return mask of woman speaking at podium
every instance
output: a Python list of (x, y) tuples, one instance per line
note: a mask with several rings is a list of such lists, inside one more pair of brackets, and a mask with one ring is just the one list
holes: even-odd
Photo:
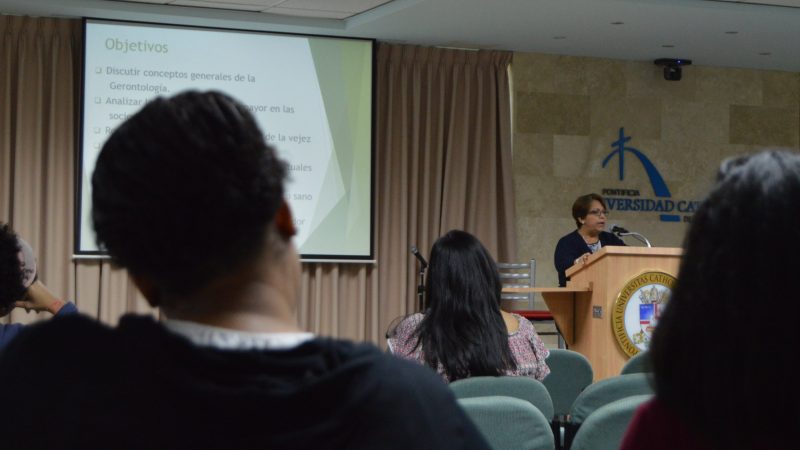
[(561, 238), (558, 242), (555, 250), (554, 261), (559, 280), (559, 286), (566, 286), (567, 278), (565, 274), (566, 269), (576, 264), (584, 263), (590, 255), (598, 251), (604, 246), (625, 246), (624, 242), (612, 233), (605, 231), (608, 212), (604, 199), (598, 194), (592, 193), (577, 197), (572, 207), (572, 215), (578, 229)]

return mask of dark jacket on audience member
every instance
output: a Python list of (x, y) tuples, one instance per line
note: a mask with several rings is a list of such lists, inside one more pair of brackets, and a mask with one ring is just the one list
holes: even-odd
[[(565, 274), (566, 269), (574, 265), (574, 261), (583, 254), (591, 252), (583, 238), (576, 230), (561, 238), (558, 242), (555, 250), (554, 261), (558, 274), (559, 282), (559, 286), (564, 287), (568, 279)], [(625, 244), (620, 238), (613, 234), (608, 232), (602, 231), (599, 236), (601, 247), (612, 246), (625, 246)]]
[(29, 327), (14, 340), (0, 357), (0, 385), (6, 386), (3, 402), (15, 407), (0, 420), (3, 448), (97, 448), (234, 449), (238, 448), (457, 449), (487, 449), (488, 445), (457, 404), (451, 392), (433, 371), (380, 352), (371, 345), (317, 338), (289, 350), (229, 351), (198, 347), (146, 317), (125, 316), (115, 330), (85, 317), (76, 316)]
[[(1, 350), (24, 329), (28, 326), (24, 324), (13, 323), (11, 324), (0, 324), (0, 350)], [(60, 317), (78, 313), (76, 305), (67, 301), (55, 315), (54, 317)]]

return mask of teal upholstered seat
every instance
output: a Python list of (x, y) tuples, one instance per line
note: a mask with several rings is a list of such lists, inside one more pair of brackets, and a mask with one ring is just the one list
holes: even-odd
[(648, 352), (644, 351), (638, 353), (629, 359), (624, 365), (621, 371), (621, 374), (625, 374), (647, 372), (652, 372), (652, 368), (651, 363)]
[(549, 422), (539, 410), (527, 401), (516, 398), (503, 396), (461, 398), (458, 401), (494, 450), (554, 450), (554, 441)]
[(652, 397), (652, 395), (638, 395), (619, 399), (600, 407), (588, 416), (576, 434), (572, 443), (571, 450), (615, 450), (619, 449), (621, 442), (637, 408)]
[(488, 396), (505, 396), (512, 397), (527, 401), (536, 407), (549, 421), (553, 416), (553, 404), (547, 389), (540, 381), (527, 377), (521, 377), (502, 376), (498, 377), (472, 377), (452, 382), (450, 386), (457, 398), (464, 398)]
[(649, 378), (652, 374), (642, 373), (621, 375), (601, 380), (589, 386), (580, 393), (571, 407), (569, 420), (565, 425), (564, 447), (569, 449), (573, 439), (585, 420), (596, 410), (605, 405), (623, 398), (640, 395), (650, 395), (654, 392)]
[(546, 361), (551, 373), (542, 381), (550, 394), (554, 407), (553, 430), (556, 441), (556, 447), (559, 449), (563, 448), (566, 433), (565, 426), (570, 409), (575, 399), (593, 381), (593, 370), (588, 360), (580, 353), (564, 349), (552, 349)]
[(546, 361), (551, 373), (542, 381), (549, 393), (553, 403), (554, 413), (557, 417), (567, 415), (574, 401), (583, 390), (593, 382), (593, 370), (588, 360), (580, 353), (564, 349), (552, 349)]
[(576, 399), (572, 406), (570, 414), (572, 423), (581, 423), (594, 411), (600, 407), (613, 401), (630, 396), (652, 394), (654, 392), (647, 373), (634, 373), (609, 378), (601, 380), (587, 387)]

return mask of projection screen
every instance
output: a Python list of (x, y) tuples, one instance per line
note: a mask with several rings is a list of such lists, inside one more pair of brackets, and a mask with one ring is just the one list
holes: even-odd
[(289, 164), (290, 176), (286, 195), (294, 214), (298, 231), (295, 242), (304, 261), (373, 261), (373, 160), (372, 135), (373, 79), (373, 40), (337, 38), (94, 20), (84, 21), (84, 53), (82, 110), (79, 150), (80, 170), (76, 196), (76, 257), (105, 254), (95, 241), (90, 219), (91, 203), (91, 173), (103, 142), (119, 124), (156, 96), (169, 96), (187, 89), (220, 90), (245, 103), (256, 118), (266, 138)]

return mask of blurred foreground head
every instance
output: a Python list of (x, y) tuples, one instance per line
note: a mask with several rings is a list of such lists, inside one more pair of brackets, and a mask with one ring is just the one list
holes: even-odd
[(693, 218), (685, 243), (685, 250), (675, 290), (657, 328), (651, 345), (658, 396), (677, 413), (699, 427), (696, 431), (721, 448), (784, 448), (798, 424), (800, 396), (792, 376), (800, 347), (800, 335), (792, 307), (798, 296), (796, 284), (800, 245), (800, 156), (796, 152), (773, 150), (727, 160), (721, 165), (716, 184)]
[(163, 301), (190, 296), (221, 278), (235, 274), (261, 260), (264, 254), (279, 254), (289, 247), (292, 232), (291, 219), (283, 200), (286, 167), (265, 140), (253, 117), (244, 105), (221, 93), (189, 91), (169, 98), (160, 97), (150, 102), (120, 126), (107, 140), (98, 158), (92, 180), (93, 221), (99, 243), (119, 266), (124, 267), (138, 280), (145, 279)]

